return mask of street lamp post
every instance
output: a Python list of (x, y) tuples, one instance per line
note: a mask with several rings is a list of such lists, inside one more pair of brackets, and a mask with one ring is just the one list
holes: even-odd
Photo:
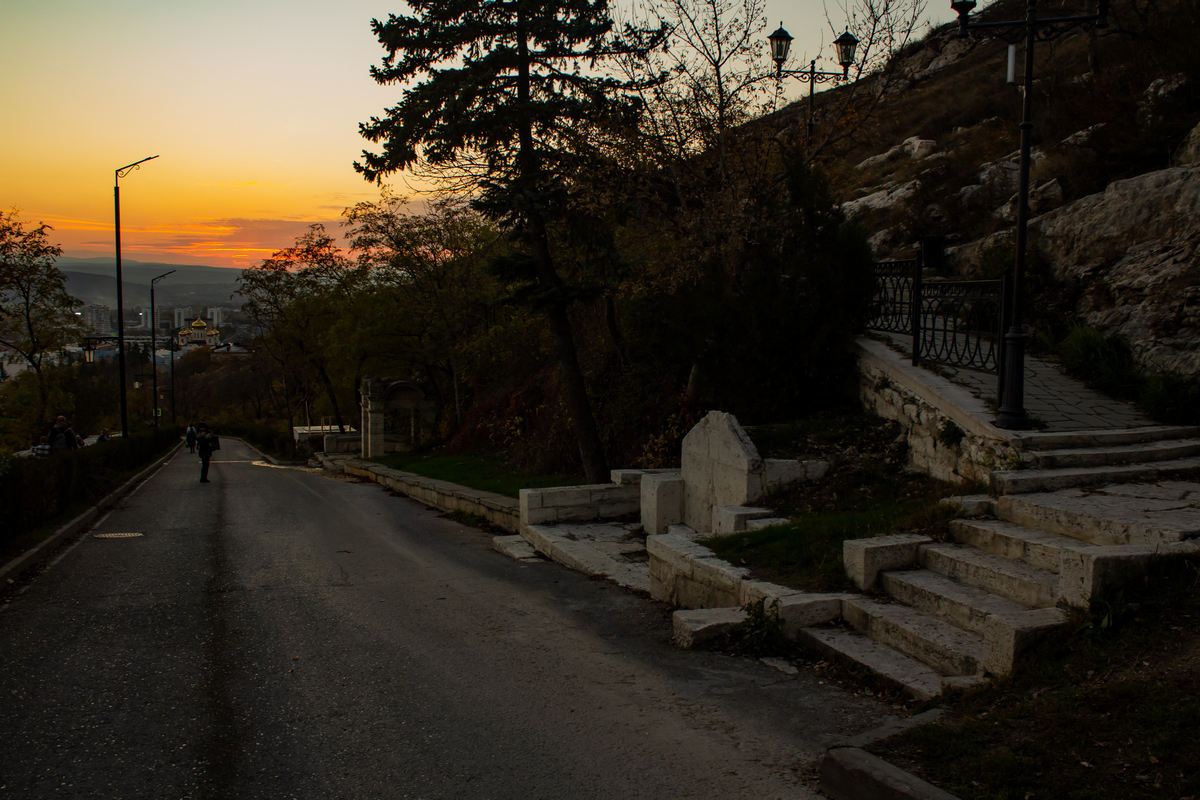
[(1107, 27), (1108, 0), (1098, 0), (1097, 14), (1068, 17), (1036, 18), (1037, 0), (1028, 0), (1025, 20), (978, 23), (969, 23), (969, 15), (976, 5), (975, 0), (952, 0), (951, 7), (959, 16), (960, 35), (967, 36), (976, 31), (1015, 44), (1025, 40), (1025, 72), (1023, 82), (1023, 114), (1021, 124), (1018, 197), (1015, 256), (1012, 279), (1009, 285), (1011, 290), (1009, 328), (1004, 337), (1004, 362), (1001, 384), (1002, 389), (996, 423), (999, 428), (1018, 430), (1030, 428), (1030, 422), (1024, 404), (1024, 374), (1025, 336), (1022, 323), (1022, 297), (1027, 245), (1032, 123), (1032, 96), (1035, 42), (1052, 40), (1077, 27), (1088, 29)]
[(152, 335), (151, 362), (153, 378), (153, 405), (152, 413), (155, 427), (159, 427), (159, 410), (158, 406), (159, 398), (157, 392), (157, 357), (156, 332), (158, 319), (155, 301), (155, 284), (177, 270), (171, 270), (152, 279), (151, 284), (151, 299)]
[(118, 359), (120, 390), (119, 397), (120, 418), (123, 438), (128, 436), (127, 400), (126, 395), (126, 375), (123, 308), (122, 263), (121, 259), (119, 179), (135, 169), (140, 169), (140, 164), (158, 157), (156, 155), (115, 170), (114, 191), (115, 242), (118, 319)]
[(777, 66), (777, 80), (786, 74), (808, 82), (809, 86), (806, 145), (811, 141), (813, 126), (813, 102), (814, 84), (847, 80), (849, 67), (854, 63), (856, 48), (860, 41), (847, 30), (833, 42), (838, 55), (838, 63), (843, 69), (843, 73), (819, 72), (815, 70), (815, 59), (810, 61), (808, 70), (784, 70), (783, 65), (787, 59), (793, 37), (781, 25), (769, 38), (772, 56)]

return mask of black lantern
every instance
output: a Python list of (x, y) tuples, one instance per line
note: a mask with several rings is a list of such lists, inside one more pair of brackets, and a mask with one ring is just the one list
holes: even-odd
[(88, 364), (93, 364), (95, 359), (95, 349), (91, 341), (85, 341), (82, 351), (83, 351), (84, 362)]
[(856, 50), (859, 40), (847, 30), (833, 42), (838, 55), (838, 63), (843, 67), (844, 75), (848, 75), (849, 67), (854, 64)]
[(791, 42), (794, 38), (783, 28), (781, 23), (780, 27), (768, 37), (770, 43), (772, 58), (777, 65), (777, 69), (782, 70), (782, 67), (788, 56)]

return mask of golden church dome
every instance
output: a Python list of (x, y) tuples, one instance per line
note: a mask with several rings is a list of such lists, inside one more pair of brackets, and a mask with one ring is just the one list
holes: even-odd
[(207, 327), (206, 323), (202, 319), (198, 318), (190, 325), (194, 329), (203, 329)]

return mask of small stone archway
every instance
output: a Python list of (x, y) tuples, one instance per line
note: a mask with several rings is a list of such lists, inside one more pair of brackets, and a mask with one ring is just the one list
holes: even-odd
[(385, 414), (388, 409), (410, 409), (410, 441), (416, 445), (420, 434), (418, 416), (429, 404), (422, 389), (410, 381), (390, 377), (380, 378), (363, 378), (360, 386), (361, 398), (360, 402), (362, 418), (360, 427), (362, 444), (361, 448), (362, 458), (378, 457), (397, 449), (394, 441), (390, 442), (385, 433)]

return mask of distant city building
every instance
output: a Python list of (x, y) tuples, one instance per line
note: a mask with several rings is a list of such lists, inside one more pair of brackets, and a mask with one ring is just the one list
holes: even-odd
[(214, 326), (218, 328), (222, 327), (224, 322), (224, 315), (229, 309), (213, 306), (214, 307), (209, 307), (207, 316)]
[(105, 305), (91, 304), (84, 307), (81, 314), (85, 325), (90, 332), (99, 335), (109, 335), (112, 328), (112, 322), (110, 308)]
[(193, 315), (193, 307), (177, 307), (173, 309), (173, 324), (176, 329), (182, 328)]

